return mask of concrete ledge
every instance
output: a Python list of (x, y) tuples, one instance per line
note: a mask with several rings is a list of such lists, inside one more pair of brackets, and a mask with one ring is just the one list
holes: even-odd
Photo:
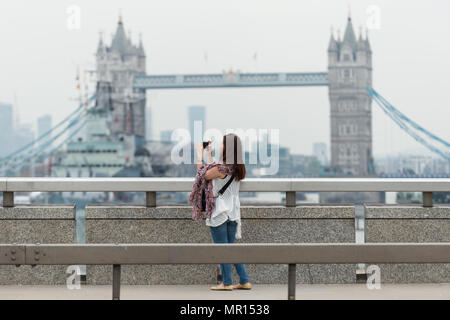
[(371, 205), (366, 207), (365, 213), (366, 219), (412, 219), (416, 218), (421, 219), (450, 219), (450, 205), (442, 205), (431, 207), (424, 207), (420, 205), (391, 205), (387, 206), (383, 205)]
[(75, 219), (75, 207), (72, 205), (50, 205), (52, 204), (44, 205), (28, 205), (16, 205), (13, 207), (0, 207), (0, 220), (60, 220)]
[[(241, 207), (241, 219), (295, 219), (304, 218), (319, 219), (323, 218), (328, 219), (354, 219), (354, 207), (350, 205), (305, 205), (296, 207), (274, 206), (249, 206)], [(89, 213), (85, 218), (94, 219), (186, 219), (190, 220), (192, 216), (192, 208), (189, 206), (169, 206), (147, 207), (143, 205), (105, 205), (95, 204), (86, 206)]]
[[(0, 207), (0, 243), (75, 243), (76, 238), (75, 209), (75, 205), (19, 205), (9, 208)], [(24, 285), (65, 284), (67, 276), (66, 272), (67, 266), (46, 266), (40, 265), (35, 267), (27, 266), (22, 266), (18, 267), (2, 265), (0, 268), (0, 285), (7, 285), (20, 284)]]
[[(375, 205), (366, 207), (366, 224), (365, 228), (366, 236), (366, 242), (414, 242), (418, 243), (429, 242), (450, 242), (450, 206), (446, 205), (440, 205), (429, 208), (425, 208), (419, 205), (393, 205), (387, 206)], [(380, 264), (382, 282), (389, 283), (450, 283), (450, 264)]]
[[(86, 208), (86, 243), (212, 243), (209, 227), (202, 221), (192, 222), (192, 207), (182, 207), (168, 206), (152, 208), (141, 206), (120, 206), (90, 205)], [(238, 242), (258, 243), (277, 242), (281, 243), (322, 242), (355, 242), (354, 206), (324, 206), (310, 205), (291, 208), (276, 206), (241, 207), (242, 225), (242, 239)], [(151, 265), (149, 266), (122, 266), (122, 283), (127, 284), (213, 284), (216, 280), (216, 265)], [(297, 278), (298, 283), (355, 283), (355, 265), (298, 265)], [(287, 283), (287, 265), (262, 265), (250, 264), (245, 266), (253, 283)], [(108, 266), (87, 266), (87, 283), (92, 284), (110, 284), (112, 277), (112, 268)], [(233, 268), (233, 278), (236, 282), (238, 278)]]

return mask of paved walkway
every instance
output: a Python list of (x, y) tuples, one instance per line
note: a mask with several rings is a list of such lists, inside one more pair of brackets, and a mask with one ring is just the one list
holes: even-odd
[[(336, 285), (297, 285), (296, 296), (297, 300), (320, 299), (441, 299), (450, 300), (450, 284), (383, 284), (379, 290), (368, 290), (364, 284)], [(242, 300), (275, 300), (287, 298), (287, 285), (255, 285), (252, 291), (213, 292), (209, 290), (209, 286), (199, 285), (182, 286), (168, 285), (138, 286), (125, 286), (121, 286), (121, 299), (128, 299), (197, 300), (231, 299)], [(0, 286), (0, 300), (9, 299), (111, 299), (112, 291), (111, 286), (83, 286), (78, 290), (70, 290), (63, 286)]]

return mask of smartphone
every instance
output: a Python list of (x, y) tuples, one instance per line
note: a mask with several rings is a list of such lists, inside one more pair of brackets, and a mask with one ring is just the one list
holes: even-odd
[(211, 143), (209, 141), (207, 142), (203, 142), (203, 149), (207, 148), (207, 146)]

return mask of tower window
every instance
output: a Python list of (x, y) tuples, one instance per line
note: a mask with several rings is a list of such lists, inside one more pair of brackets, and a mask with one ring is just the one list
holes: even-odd
[(344, 78), (345, 80), (349, 80), (350, 78), (350, 70), (346, 69), (344, 71)]
[(350, 59), (350, 55), (348, 54), (344, 54), (343, 60), (345, 61), (349, 61)]

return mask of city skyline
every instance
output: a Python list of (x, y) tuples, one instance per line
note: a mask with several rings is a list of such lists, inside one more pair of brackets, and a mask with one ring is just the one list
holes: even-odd
[[(222, 42), (207, 38), (208, 45), (200, 49), (199, 37), (190, 35), (191, 45), (171, 30), (151, 28), (147, 27), (147, 20), (136, 14), (136, 3), (121, 6), (122, 2), (113, 2), (95, 22), (92, 15), (101, 9), (80, 0), (82, 23), (80, 30), (70, 31), (65, 28), (66, 8), (69, 4), (59, 4), (50, 9), (61, 14), (58, 20), (51, 18), (48, 12), (42, 12), (41, 18), (47, 23), (38, 23), (35, 31), (29, 30), (28, 36), (47, 30), (58, 21), (62, 23), (62, 30), (53, 30), (57, 39), (62, 36), (71, 50), (57, 46), (60, 55), (55, 61), (69, 67), (57, 72), (62, 76), (60, 81), (36, 83), (39, 73), (26, 70), (41, 70), (31, 62), (52, 57), (55, 53), (48, 54), (52, 46), (43, 41), (40, 51), (18, 66), (16, 62), (16, 75), (3, 62), (2, 66), (10, 81), (0, 75), (0, 81), (5, 89), (0, 96), (2, 102), (12, 102), (13, 93), (17, 92), (21, 121), (35, 124), (36, 118), (46, 113), (53, 113), (55, 123), (75, 108), (75, 103), (68, 99), (76, 94), (74, 77), (76, 66), (66, 60), (89, 60), (96, 48), (99, 28), (104, 31), (105, 40), (109, 43), (109, 33), (114, 33), (119, 9), (122, 8), (126, 32), (132, 30), (132, 39), (136, 42), (140, 31), (148, 56), (147, 74), (220, 72), (229, 69), (247, 71), (326, 71), (326, 50), (330, 33), (329, 26), (334, 25), (335, 35), (339, 27), (342, 37), (347, 13), (347, 2), (319, 4), (316, 9), (309, 6), (296, 6), (290, 1), (286, 7), (276, 7), (271, 15), (278, 19), (293, 16), (287, 9), (292, 8), (305, 21), (295, 26), (303, 26), (309, 22), (314, 27), (309, 34), (302, 28), (295, 28), (295, 32), (274, 25), (261, 31), (268, 32), (268, 40), (276, 42), (265, 44), (255, 28), (270, 16), (268, 2), (264, 2), (252, 13), (248, 4), (238, 8), (235, 2), (221, 8), (223, 13), (232, 12), (234, 6), (237, 16), (246, 16), (254, 20), (254, 27), (247, 27), (240, 37), (235, 27), (218, 24), (213, 30), (222, 36)], [(440, 7), (434, 6), (429, 16), (420, 18), (420, 28), (411, 22), (417, 21), (426, 4), (389, 4), (378, 2), (354, 2), (350, 3), (357, 36), (366, 16), (365, 9), (371, 4), (379, 5), (381, 10), (381, 29), (368, 32), (374, 54), (374, 86), (407, 115), (446, 140), (450, 135), (444, 121), (447, 110), (443, 109), (446, 96), (444, 71), (450, 68), (448, 60), (442, 59), (449, 51), (449, 44), (438, 40), (448, 38), (448, 21), (442, 19), (447, 3), (440, 1)], [(271, 88), (267, 89), (218, 89), (159, 91), (147, 93), (148, 105), (152, 110), (154, 134), (164, 130), (186, 127), (186, 110), (188, 105), (205, 105), (208, 125), (221, 129), (229, 127), (242, 127), (256, 117), (258, 126), (269, 128), (281, 128), (280, 143), (290, 148), (293, 153), (312, 154), (312, 142), (323, 141), (329, 146), (329, 104), (325, 88)], [(403, 133), (373, 104), (374, 155), (389, 154), (410, 149), (425, 150)], [(224, 108), (239, 114), (241, 119), (224, 120), (214, 115)], [(407, 17), (395, 15), (403, 5), (410, 9)], [(159, 11), (167, 16), (171, 8), (159, 2)], [(8, 57), (13, 54), (12, 45), (6, 45), (3, 53)], [(188, 30), (202, 30), (194, 18)], [(394, 36), (405, 38), (401, 47), (395, 45)], [(25, 37), (22, 49), (34, 42)], [(410, 68), (422, 77), (410, 77)], [(308, 12), (314, 15), (316, 22), (305, 17)], [(302, 53), (296, 57), (287, 53), (291, 48), (293, 53)], [(1, 23), (15, 24), (6, 17)], [(302, 112), (304, 108), (312, 108), (315, 112)], [(397, 27), (395, 21), (409, 22)], [(45, 66), (54, 71), (45, 76), (54, 75), (55, 67)], [(242, 45), (246, 38), (253, 45)], [(13, 40), (6, 34), (6, 44)], [(17, 81), (17, 74), (22, 75), (22, 82)], [(13, 6), (8, 10), (17, 10), (20, 6)], [(36, 16), (26, 16), (33, 22)], [(33, 109), (34, 103), (43, 107)], [(277, 32), (282, 39), (274, 39)], [(203, 38), (210, 33), (202, 31)], [(319, 12), (322, 5), (328, 7)], [(294, 34), (299, 38), (291, 41)], [(205, 4), (205, 10), (212, 7)], [(172, 116), (181, 113), (183, 117)], [(25, 32), (19, 28), (18, 34)], [(54, 108), (63, 104), (64, 108)], [(413, 38), (421, 39), (414, 43)], [(209, 21), (210, 16), (202, 18)], [(439, 82), (439, 73), (443, 80)]]

